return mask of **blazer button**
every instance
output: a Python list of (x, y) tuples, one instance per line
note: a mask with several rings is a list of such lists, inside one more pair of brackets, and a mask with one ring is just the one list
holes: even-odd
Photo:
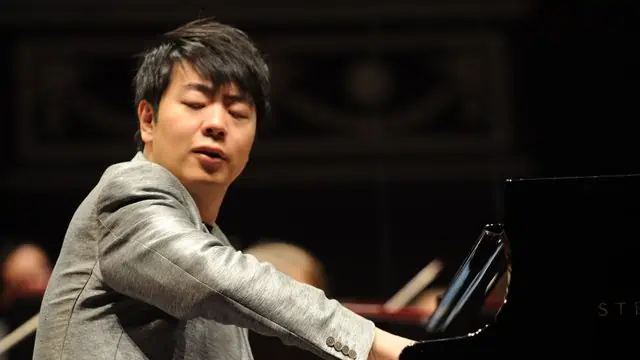
[(343, 344), (341, 342), (337, 341), (334, 346), (334, 347), (337, 351), (341, 351), (343, 347)]
[(348, 352), (348, 357), (355, 360), (357, 355), (356, 351), (352, 349)]
[(350, 350), (348, 346), (345, 345), (342, 349), (341, 351), (343, 355), (348, 356)]
[(334, 338), (330, 336), (330, 337), (327, 338), (326, 343), (328, 346), (333, 347), (335, 343), (335, 338)]

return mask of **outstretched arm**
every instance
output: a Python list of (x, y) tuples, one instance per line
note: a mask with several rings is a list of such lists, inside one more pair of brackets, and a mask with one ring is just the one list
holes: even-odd
[[(129, 165), (112, 174), (101, 191), (97, 216), (102, 225), (99, 255), (100, 269), (103, 280), (116, 291), (154, 306), (177, 318), (205, 317), (222, 323), (239, 325), (266, 335), (277, 336), (286, 344), (300, 347), (327, 359), (366, 359), (372, 347), (374, 332), (373, 323), (343, 307), (337, 301), (328, 299), (322, 291), (289, 278), (267, 263), (263, 263), (224, 244), (219, 238), (201, 231), (189, 213), (182, 186), (168, 171), (152, 163), (140, 162)], [(336, 343), (342, 344), (338, 351)]]

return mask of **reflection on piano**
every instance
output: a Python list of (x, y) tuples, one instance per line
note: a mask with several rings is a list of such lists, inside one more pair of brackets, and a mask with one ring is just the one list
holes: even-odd
[[(509, 359), (522, 356), (552, 356), (559, 352), (580, 358), (608, 357), (634, 350), (640, 331), (640, 299), (636, 260), (640, 243), (636, 226), (640, 223), (640, 175), (531, 179), (509, 179), (504, 184), (504, 214), (501, 220), (504, 226), (492, 225), (487, 226), (447, 289), (435, 312), (423, 325), (423, 340), (404, 350), (400, 360), (435, 359), (443, 356), (487, 356), (493, 359)], [(495, 278), (503, 274), (510, 276), (506, 300), (496, 317), (486, 324), (481, 324), (480, 308)]]
[[(425, 327), (431, 338), (444, 338), (464, 333), (471, 329), (476, 329), (480, 332), (485, 324), (480, 322), (484, 319), (481, 316), (486, 299), (503, 276), (510, 278), (510, 271), (508, 243), (502, 224), (490, 224), (485, 227), (473, 248), (454, 277), (451, 283), (441, 298), (438, 306), (428, 320)], [(501, 305), (495, 315), (497, 315), (502, 307)]]

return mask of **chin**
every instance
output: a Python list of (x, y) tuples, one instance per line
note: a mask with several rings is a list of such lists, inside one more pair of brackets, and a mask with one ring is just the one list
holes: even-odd
[(229, 183), (228, 176), (226, 176), (225, 172), (221, 171), (213, 173), (208, 173), (200, 169), (192, 169), (189, 171), (185, 172), (181, 178), (181, 182), (187, 187), (190, 188), (194, 186), (196, 187), (209, 186), (223, 186)]
[(212, 173), (210, 173), (203, 171), (200, 172), (199, 176), (195, 177), (194, 180), (201, 183), (205, 183), (221, 185), (228, 184), (229, 182), (229, 177), (226, 171), (222, 170)]

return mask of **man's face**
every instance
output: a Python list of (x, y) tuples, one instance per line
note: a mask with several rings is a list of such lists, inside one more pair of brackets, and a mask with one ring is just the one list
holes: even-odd
[(204, 186), (215, 184), (226, 187), (234, 181), (243, 170), (248, 161), (256, 130), (256, 115), (255, 108), (247, 99), (243, 98), (235, 85), (220, 87), (216, 93), (211, 82), (202, 78), (189, 63), (181, 63), (174, 66), (171, 76), (171, 80), (160, 102), (157, 112), (157, 121), (153, 121), (153, 110), (147, 102), (139, 103), (138, 110), (142, 138), (145, 143), (145, 154), (148, 159), (165, 167), (171, 172), (191, 191)]

